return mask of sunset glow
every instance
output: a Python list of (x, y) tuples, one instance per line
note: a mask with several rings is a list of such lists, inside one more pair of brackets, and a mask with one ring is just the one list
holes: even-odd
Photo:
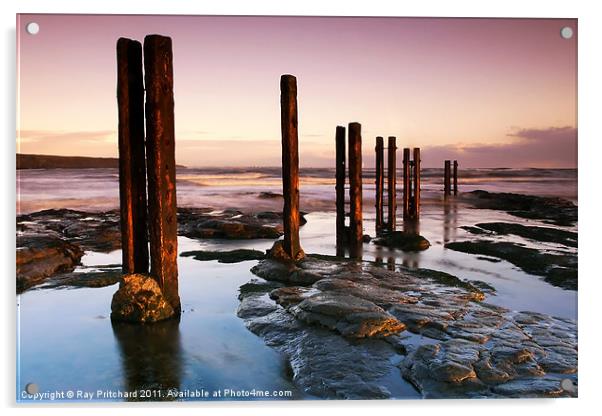
[[(19, 49), (19, 112), (18, 153), (117, 157), (117, 124), (115, 43), (120, 36), (142, 40), (147, 33), (159, 33), (173, 38), (177, 163), (189, 166), (277, 166), (280, 162), (279, 76), (288, 72), (298, 78), (300, 162), (302, 166), (334, 167), (334, 127), (354, 121), (361, 122), (366, 164), (373, 164), (374, 136), (396, 135), (399, 147), (421, 146), (425, 167), (441, 166), (444, 159), (457, 158), (463, 166), (577, 167), (576, 89), (577, 21), (552, 19), (322, 18), (297, 17), (133, 16), (19, 15), (17, 26)], [(41, 26), (38, 35), (28, 35), (24, 26), (33, 20)], [(561, 27), (572, 26), (575, 36), (567, 41), (560, 36)]]

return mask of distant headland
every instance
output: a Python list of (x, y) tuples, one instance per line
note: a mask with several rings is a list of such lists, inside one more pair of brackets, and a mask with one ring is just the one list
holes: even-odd
[[(119, 158), (99, 157), (69, 156), (42, 155), (32, 154), (22, 154), (16, 153), (16, 169), (75, 169), (98, 168), (118, 168)], [(179, 165), (175, 165), (180, 168), (184, 168), (186, 166)]]

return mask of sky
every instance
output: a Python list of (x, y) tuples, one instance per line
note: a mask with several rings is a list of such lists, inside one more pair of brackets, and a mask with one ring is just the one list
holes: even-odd
[[(364, 166), (373, 166), (375, 136), (397, 136), (397, 147), (420, 147), (424, 167), (442, 167), (444, 159), (457, 159), (462, 167), (577, 167), (577, 19), (485, 19), (197, 16), (19, 15), (17, 19), (18, 65), (18, 114), (17, 151), (21, 153), (117, 157), (116, 43), (119, 36), (143, 41), (145, 35), (155, 33), (173, 37), (174, 83), (177, 163), (188, 166), (279, 166), (281, 158), (280, 135), (279, 78), (283, 73), (297, 76), (298, 90), (300, 165), (304, 167), (334, 167), (334, 128), (354, 121), (362, 124)], [(34, 36), (24, 31), (28, 22), (38, 22), (41, 31)], [(560, 37), (560, 30), (568, 25), (576, 34), (569, 40)]]

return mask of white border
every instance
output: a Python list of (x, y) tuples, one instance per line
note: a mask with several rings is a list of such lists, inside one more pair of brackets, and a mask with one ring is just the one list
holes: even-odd
[[(596, 2), (556, 1), (527, 2), (523, 0), (483, 1), (457, 0), (453, 1), (390, 2), (375, 0), (330, 2), (323, 0), (308, 0), (285, 3), (281, 1), (243, 0), (206, 3), (189, 0), (94, 0), (21, 0), (17, 3), (3, 0), (0, 7), (3, 33), (1, 69), (3, 75), (2, 124), (4, 135), (2, 142), (2, 203), (0, 207), (2, 238), (1, 256), (3, 288), (2, 316), (6, 325), (2, 344), (3, 372), (0, 378), (3, 407), (9, 407), (8, 413), (81, 414), (104, 414), (107, 406), (79, 407), (53, 407), (44, 410), (30, 406), (15, 407), (15, 346), (14, 247), (15, 179), (15, 13), (114, 13), (137, 14), (179, 14), (314, 15), (486, 17), (558, 17), (579, 19), (579, 226), (580, 230), (579, 247), (580, 277), (579, 300), (579, 345), (580, 351), (579, 400), (517, 400), (364, 402), (222, 403), (178, 404), (175, 409), (167, 410), (168, 404), (128, 405), (129, 409), (146, 415), (163, 414), (167, 412), (238, 414), (244, 411), (254, 415), (279, 414), (294, 415), (340, 411), (353, 415), (363, 414), (372, 410), (385, 413), (396, 412), (447, 415), (485, 412), (489, 415), (503, 415), (525, 411), (560, 415), (588, 413), (596, 407), (601, 373), (599, 343), (601, 280), (596, 256), (600, 255), (600, 223), (601, 213), (600, 182), (601, 130), (600, 95), (602, 19), (596, 9)], [(109, 405), (120, 413), (122, 405)]]

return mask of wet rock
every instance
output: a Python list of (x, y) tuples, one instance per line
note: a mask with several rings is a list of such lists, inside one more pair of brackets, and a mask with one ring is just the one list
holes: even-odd
[(567, 289), (577, 290), (577, 260), (576, 255), (569, 253), (552, 254), (535, 249), (526, 247), (510, 242), (498, 242), (483, 240), (465, 241), (447, 243), (444, 247), (457, 251), (473, 254), (483, 255), (495, 257), (508, 261), (528, 273), (536, 275), (543, 276), (545, 280), (554, 285)]
[(374, 240), (374, 244), (393, 248), (397, 248), (403, 251), (423, 251), (429, 248), (430, 244), (428, 240), (419, 234), (409, 233), (401, 231), (395, 231), (385, 235), (382, 237)]
[(251, 223), (247, 223), (237, 220), (213, 219), (200, 220), (200, 221), (183, 224), (180, 228), (180, 234), (192, 238), (204, 239), (209, 238), (236, 239), (274, 239), (283, 234), (275, 227), (264, 225)]
[(121, 286), (113, 296), (111, 304), (111, 320), (120, 321), (142, 323), (150, 323), (160, 321), (174, 317), (176, 315), (171, 305), (166, 301), (158, 284), (152, 277), (140, 274), (128, 274), (123, 276)]
[[(383, 384), (383, 380), (392, 370), (391, 360), (397, 353), (391, 345), (381, 340), (359, 340), (349, 339), (327, 329), (304, 324), (282, 308), (278, 308), (262, 316), (253, 315), (248, 309), (249, 303), (244, 308), (241, 303), (237, 314), (251, 316), (244, 321), (248, 329), (263, 339), (265, 343), (283, 354), (290, 364), (294, 382), (311, 395), (323, 398), (354, 399), (377, 399), (390, 397), (391, 393)], [(258, 298), (270, 302), (265, 298)]]
[(282, 194), (273, 192), (265, 191), (264, 192), (260, 192), (258, 195), (258, 198), (265, 199), (276, 199), (281, 198), (284, 196)]
[[(440, 275), (433, 271), (401, 268), (391, 271), (366, 262), (342, 261), (332, 258), (307, 256), (302, 262), (286, 264), (272, 260), (262, 260), (255, 269), (268, 270), (278, 265), (277, 279), (291, 285), (252, 293), (253, 299), (242, 302), (238, 312), (249, 329), (286, 356), (291, 366), (295, 383), (310, 393), (322, 397), (373, 398), (390, 396), (384, 376), (392, 373), (396, 362), (401, 371), (401, 376), (415, 387), (425, 397), (503, 397), (523, 394), (529, 397), (567, 396), (571, 394), (546, 387), (558, 382), (559, 373), (576, 380), (577, 360), (576, 322), (531, 312), (513, 312), (482, 301), (484, 294), (474, 285), (450, 275)], [(317, 278), (311, 285), (295, 283), (299, 269)], [(408, 331), (400, 332), (402, 324)]]
[(291, 313), (298, 319), (309, 324), (316, 324), (336, 331), (347, 337), (362, 338), (380, 335), (385, 336), (399, 332), (405, 329), (405, 325), (373, 303), (350, 295), (338, 294), (330, 292), (323, 292), (314, 294), (306, 298), (296, 305), (290, 308)]
[(239, 300), (249, 295), (256, 293), (266, 293), (278, 288), (283, 287), (282, 283), (270, 281), (266, 281), (262, 279), (251, 279), (250, 281), (240, 286), (239, 291)]
[(487, 285), (484, 282), (476, 281), (464, 281), (453, 275), (439, 271), (427, 269), (416, 269), (411, 272), (417, 277), (429, 279), (448, 286), (463, 288), (469, 292), (471, 299), (478, 301), (484, 300), (485, 296), (482, 288), (486, 285), (486, 291), (492, 291), (496, 290), (491, 286)]
[(17, 240), (16, 263), (16, 282), (17, 292), (21, 292), (44, 281), (45, 279), (58, 273), (71, 272), (79, 262), (84, 253), (81, 248), (53, 235), (27, 234), (18, 236)]
[(66, 209), (49, 209), (17, 217), (17, 229), (25, 234), (31, 233), (55, 235), (81, 247), (85, 250), (108, 252), (119, 249), (121, 245), (119, 215), (118, 211), (98, 212), (88, 212)]
[(206, 251), (200, 250), (184, 252), (179, 255), (182, 257), (190, 257), (200, 261), (207, 261), (216, 260), (220, 263), (236, 263), (251, 260), (260, 260), (265, 258), (265, 254), (261, 251), (246, 249), (235, 249), (237, 250), (225, 251)]
[(482, 229), (494, 232), (498, 234), (507, 235), (511, 234), (542, 242), (549, 242), (556, 243), (571, 247), (577, 247), (577, 233), (573, 232), (549, 227), (527, 226), (521, 224), (511, 223), (496, 222), (492, 223), (480, 223), (475, 225)]
[(209, 238), (236, 239), (275, 239), (282, 235), (282, 229), (281, 220), (270, 218), (259, 218), (256, 216), (245, 214), (237, 210), (231, 209), (215, 212), (197, 208), (178, 208), (178, 234), (193, 238), (198, 238), (202, 239)]
[(241, 318), (246, 319), (254, 317), (261, 317), (266, 315), (272, 312), (277, 309), (276, 305), (270, 302), (266, 302), (264, 298), (265, 294), (256, 294), (245, 296), (241, 299), (241, 302), (237, 310), (237, 315)]
[(491, 234), (491, 232), (475, 226), (460, 226), (459, 228), (469, 232), (472, 234), (479, 235), (486, 235)]
[(278, 288), (270, 292), (269, 297), (275, 301), (278, 304), (285, 308), (298, 304), (304, 300), (310, 295), (317, 292), (311, 288), (294, 286), (292, 287), (284, 287)]
[(506, 397), (532, 398), (535, 397), (560, 397), (573, 396), (572, 393), (564, 390), (561, 385), (561, 380), (557, 378), (549, 379), (534, 378), (530, 379), (526, 379), (514, 380), (494, 387), (493, 392)]
[(553, 224), (566, 226), (575, 224), (577, 221), (577, 206), (571, 202), (562, 198), (544, 197), (510, 193), (494, 193), (481, 190), (477, 190), (463, 194), (476, 208), (494, 209), (507, 212), (512, 215), (523, 218), (538, 219)]
[(84, 288), (96, 288), (110, 286), (119, 283), (122, 275), (121, 264), (116, 267), (98, 267), (90, 268), (93, 270), (78, 270), (72, 273), (63, 274), (55, 276), (49, 279), (43, 284), (42, 288), (46, 289), (51, 288), (63, 287)]

